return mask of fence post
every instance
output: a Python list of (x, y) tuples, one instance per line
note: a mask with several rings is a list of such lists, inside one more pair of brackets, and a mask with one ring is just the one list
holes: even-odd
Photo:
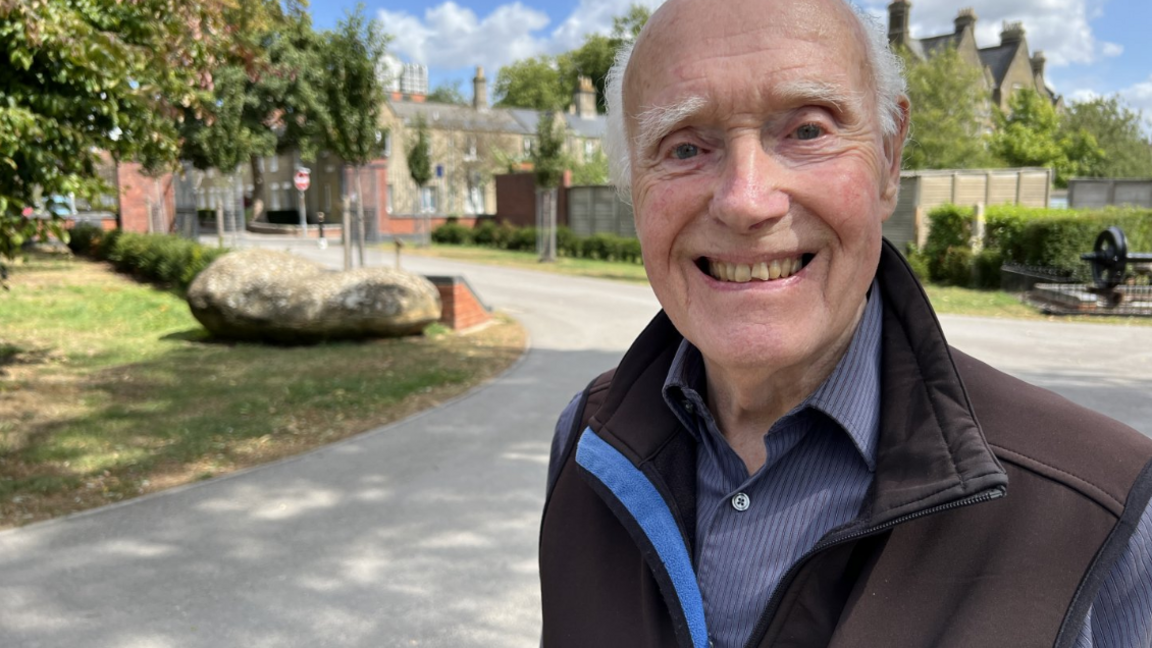
[(914, 209), (913, 217), (914, 221), (914, 239), (918, 249), (922, 250), (926, 244), (928, 234), (924, 208), (918, 205)]
[(971, 226), (971, 233), (970, 246), (974, 254), (978, 254), (983, 250), (985, 235), (985, 206), (982, 202), (975, 205), (974, 217)]

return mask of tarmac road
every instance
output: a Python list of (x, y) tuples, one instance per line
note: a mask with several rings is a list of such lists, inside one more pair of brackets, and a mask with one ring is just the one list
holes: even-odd
[[(438, 409), (290, 460), (55, 521), (0, 533), (0, 645), (6, 648), (376, 647), (528, 648), (538, 645), (536, 541), (551, 430), (557, 413), (590, 377), (611, 366), (658, 308), (647, 287), (406, 256), (405, 269), (428, 274), (464, 274), (486, 302), (519, 318), (531, 333), (532, 347), (524, 359), (500, 379)], [(995, 365), (1114, 415), (1152, 436), (1152, 328), (941, 317), (954, 344)], [(338, 266), (340, 250), (319, 251), (312, 244), (252, 239), (248, 242), (285, 247)], [(370, 263), (390, 262), (390, 256), (373, 254)]]

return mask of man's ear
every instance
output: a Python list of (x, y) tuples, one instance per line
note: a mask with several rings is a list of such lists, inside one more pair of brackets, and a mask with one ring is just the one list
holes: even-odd
[(901, 96), (896, 100), (899, 110), (895, 133), (884, 137), (883, 141), (884, 159), (886, 175), (882, 189), (882, 200), (890, 202), (893, 210), (899, 189), (903, 150), (909, 127), (910, 103), (906, 96)]

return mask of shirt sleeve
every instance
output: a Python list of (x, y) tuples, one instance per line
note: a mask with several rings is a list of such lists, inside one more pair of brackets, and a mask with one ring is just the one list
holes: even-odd
[(562, 461), (561, 454), (567, 446), (583, 392), (576, 394), (562, 412), (556, 425), (551, 449), (548, 473), (547, 492), (550, 493), (561, 468), (560, 462)]
[(1143, 514), (1124, 552), (1109, 572), (1086, 617), (1076, 644), (1076, 648), (1152, 648), (1152, 502)]

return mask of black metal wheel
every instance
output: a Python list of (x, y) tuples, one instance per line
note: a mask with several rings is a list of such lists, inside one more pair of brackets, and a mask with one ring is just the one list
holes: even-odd
[(1123, 283), (1126, 272), (1127, 258), (1127, 247), (1124, 232), (1119, 228), (1114, 226), (1106, 229), (1099, 234), (1094, 245), (1094, 257), (1091, 261), (1093, 280), (1098, 287), (1111, 289)]

